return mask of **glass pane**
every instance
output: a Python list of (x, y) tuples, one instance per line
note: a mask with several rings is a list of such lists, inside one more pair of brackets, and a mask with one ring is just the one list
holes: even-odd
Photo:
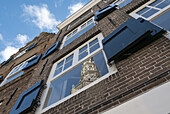
[(20, 69), (22, 69), (26, 66), (28, 62), (24, 62)]
[(72, 61), (71, 61), (67, 63), (66, 63), (64, 67), (64, 70), (68, 68), (72, 65)]
[(79, 49), (79, 54), (83, 52), (83, 51), (87, 49), (87, 45), (83, 47), (84, 48)]
[(80, 60), (87, 56), (88, 54), (88, 52), (86, 51), (82, 53), (79, 55), (79, 60)]
[(78, 33), (70, 39), (64, 43), (64, 46), (68, 45), (70, 43), (79, 37), (90, 29), (96, 24), (93, 23)]
[(66, 62), (64, 63), (66, 63), (72, 59), (73, 59), (73, 53), (72, 55), (67, 58), (66, 57)]
[(99, 39), (95, 39), (95, 40), (89, 43), (89, 47), (90, 47), (99, 41), (97, 40)]
[(166, 30), (170, 31), (170, 21), (169, 23), (170, 17), (170, 11), (169, 11), (165, 13), (152, 21), (154, 23), (162, 27), (168, 29)]
[(15, 73), (17, 71), (18, 67), (15, 67), (11, 73), (9, 74), (11, 75)]
[(151, 6), (154, 6), (161, 2), (162, 1), (164, 0), (158, 0), (153, 3), (149, 5)]
[(163, 8), (169, 5), (170, 5), (170, 0), (166, 0), (157, 6), (155, 7), (162, 8)]
[(150, 8), (145, 7), (144, 9), (143, 9), (136, 13), (139, 15), (140, 15), (146, 11), (150, 9)]
[(142, 15), (143, 17), (147, 18), (151, 16), (160, 10), (152, 9)]
[[(79, 65), (67, 73), (62, 76), (51, 83), (50, 88), (48, 92), (48, 95), (45, 102), (45, 106), (44, 107), (48, 106), (54, 103), (71, 94), (71, 92), (72, 88), (78, 86), (79, 83), (81, 78), (81, 72), (83, 64), (83, 63)], [(101, 74), (101, 76), (103, 76), (108, 73), (108, 71), (105, 60), (103, 54), (103, 52), (101, 52), (99, 53), (92, 58), (94, 58), (94, 62), (96, 65), (98, 69)]]
[(57, 65), (56, 69), (63, 65), (64, 61), (64, 60), (59, 63)]
[(9, 82), (23, 74), (24, 72), (23, 71), (7, 79), (8, 81)]
[(62, 72), (62, 68), (64, 67), (60, 67), (60, 68), (56, 70), (53, 77), (57, 75)]
[(72, 85), (77, 85), (79, 82), (81, 75), (81, 65), (78, 66), (69, 72), (65, 74), (61, 77), (52, 82), (50, 86), (50, 90), (48, 91), (51, 91), (51, 95), (50, 93), (48, 100), (47, 98), (48, 101), (45, 102), (47, 102), (46, 106), (48, 106), (54, 103), (67, 96), (71, 94)]
[(91, 53), (100, 47), (99, 44), (99, 43), (95, 44), (94, 46), (90, 47), (90, 53)]

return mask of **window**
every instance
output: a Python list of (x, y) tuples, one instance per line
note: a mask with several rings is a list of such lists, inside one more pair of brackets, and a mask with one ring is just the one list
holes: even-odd
[(170, 16), (170, 10), (169, 12), (170, 6), (170, 1), (168, 0), (152, 0), (148, 2), (130, 14), (132, 16), (136, 18), (137, 18), (141, 17), (158, 25), (168, 30), (169, 32), (170, 30), (170, 22), (169, 24)]
[(13, 58), (16, 59), (25, 54), (26, 52), (26, 50), (25, 50), (21, 52), (16, 56)]
[(133, 0), (117, 0), (113, 2), (113, 3), (117, 5), (121, 8), (131, 2)]
[(94, 19), (92, 18), (86, 21), (86, 22), (82, 24), (67, 35), (65, 36), (64, 40), (63, 47), (67, 45), (73, 41), (87, 31), (92, 28), (95, 24), (94, 23)]
[(54, 64), (47, 82), (47, 90), (45, 95), (44, 104), (40, 107), (44, 108), (43, 110), (49, 109), (52, 104), (54, 105), (63, 101), (83, 90), (83, 87), (87, 87), (86, 85), (97, 83), (100, 80), (107, 77), (106, 75), (110, 75), (112, 73), (116, 72), (116, 68), (114, 66), (110, 67), (107, 64), (105, 54), (102, 49), (103, 48), (102, 43), (101, 44), (103, 38), (102, 34), (99, 34), (93, 38), (63, 58)]
[(78, 18), (71, 23), (68, 27), (67, 30), (76, 24), (89, 15), (92, 11), (91, 9), (89, 10), (83, 14)]
[(12, 57), (9, 58), (9, 59), (4, 62), (1, 66), (3, 66), (8, 63), (14, 58)]
[(26, 51), (28, 51), (35, 47), (37, 44), (38, 43), (35, 43), (33, 44), (26, 49)]
[(14, 67), (12, 70), (7, 76), (1, 84), (0, 86), (1, 86), (9, 82), (22, 75), (24, 72), (23, 70), (28, 63), (28, 61), (32, 58), (29, 59)]

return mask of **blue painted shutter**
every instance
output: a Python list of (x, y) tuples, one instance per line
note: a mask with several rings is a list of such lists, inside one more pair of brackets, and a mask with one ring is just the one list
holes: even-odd
[(114, 60), (116, 62), (127, 57), (153, 41), (158, 38), (159, 35), (163, 35), (161, 34), (165, 31), (164, 30), (149, 22), (141, 18), (138, 19), (130, 18), (128, 21), (123, 24), (113, 32), (106, 37), (102, 42), (103, 42), (103, 47), (109, 62), (113, 61)]
[(0, 82), (3, 81), (3, 76), (0, 76)]
[(29, 112), (33, 110), (34, 107), (37, 103), (37, 99), (41, 89), (43, 87), (43, 83), (44, 81), (42, 80), (40, 81), (27, 90), (21, 94), (14, 106), (11, 111), (10, 114), (24, 114)]
[(47, 50), (43, 56), (42, 59), (44, 59), (56, 50), (57, 50), (60, 44), (59, 40), (57, 43), (56, 43)]
[(42, 54), (41, 54), (37, 56), (35, 57), (34, 57), (28, 61), (28, 64), (22, 69), (25, 70), (26, 70), (31, 67), (35, 65), (39, 62), (40, 59)]
[(26, 50), (27, 51), (28, 51), (35, 47), (37, 43), (32, 44), (34, 45), (29, 46)]
[(96, 22), (97, 21), (98, 21), (105, 17), (107, 15), (115, 10), (116, 10), (117, 5), (113, 4), (109, 4), (109, 5), (102, 9), (101, 9), (95, 13), (95, 18), (94, 16)]
[(3, 66), (9, 62), (14, 58), (12, 57), (11, 57), (0, 66)]

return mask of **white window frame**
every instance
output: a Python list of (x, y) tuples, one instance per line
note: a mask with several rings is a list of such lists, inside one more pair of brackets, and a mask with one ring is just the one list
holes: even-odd
[[(61, 49), (63, 48), (66, 41), (70, 39), (83, 30), (89, 26), (94, 23), (95, 25), (94, 17), (91, 18), (87, 20), (87, 21), (80, 25), (76, 28), (70, 32), (66, 35), (65, 36), (62, 44)], [(90, 20), (93, 20), (91, 23), (87, 25), (87, 24)], [(84, 25), (86, 25), (83, 29), (81, 29), (82, 25), (86, 24)], [(77, 32), (74, 34), (73, 34), (76, 30)], [(71, 35), (71, 37), (67, 38), (67, 37)]]
[[(149, 1), (143, 5), (132, 12), (130, 14), (132, 17), (136, 18), (136, 19), (140, 17), (145, 19), (149, 21), (151, 21), (155, 19), (161, 15), (167, 12), (170, 7), (170, 5), (167, 6), (162, 9), (160, 8), (156, 8), (149, 6), (150, 4), (158, 0), (151, 0)], [(159, 11), (154, 14), (151, 16), (147, 18), (144, 17), (136, 13), (143, 9), (146, 7), (148, 7), (159, 10)]]
[[(16, 75), (19, 74), (20, 72), (22, 72), (22, 69), (27, 65), (29, 60), (36, 56), (34, 56), (28, 59), (25, 61), (17, 65), (17, 66), (14, 67), (8, 74), (2, 83), (0, 84), (0, 87), (8, 83), (8, 82), (10, 82), (10, 81), (8, 81), (9, 78), (11, 78)], [(19, 69), (15, 73), (12, 73), (15, 70), (15, 68), (19, 67)], [(20, 66), (20, 67), (19, 66)], [(23, 71), (24, 72), (24, 71)], [(11, 73), (12, 73), (12, 74)], [(19, 77), (19, 76), (18, 76)], [(16, 77), (17, 78), (17, 77)], [(15, 79), (15, 78), (14, 78)], [(12, 81), (12, 80), (11, 81)]]
[[(103, 50), (102, 39), (104, 38), (102, 34), (103, 33), (100, 33), (94, 37), (93, 38), (82, 45), (67, 55), (66, 56), (55, 63), (54, 64), (51, 70), (49, 77), (47, 81), (47, 86), (46, 90), (44, 90), (41, 98), (41, 102), (42, 102), (39, 108), (37, 109), (36, 114), (42, 113), (45, 112), (50, 109), (71, 98), (72, 97), (87, 89), (94, 85), (107, 78), (111, 75), (117, 72), (117, 70), (115, 64), (114, 64), (111, 66), (110, 67), (107, 63), (107, 58)], [(108, 73), (86, 86), (79, 90), (60, 100), (55, 103), (51, 104), (51, 105), (44, 108), (43, 109), (47, 96), (48, 98), (48, 93), (51, 83), (52, 82), (58, 78), (62, 75), (68, 72), (79, 65), (88, 58), (95, 55), (99, 53), (100, 52), (102, 52), (106, 61), (106, 64), (108, 69)], [(87, 55), (87, 56), (80, 60), (78, 60), (79, 50), (80, 49), (91, 42), (95, 40), (97, 37), (98, 39), (99, 45), (100, 47), (94, 51), (92, 53)], [(59, 63), (68, 57), (73, 54), (74, 52), (73, 59), (72, 66), (71, 66), (62, 72), (58, 74), (59, 75), (53, 77), (53, 75), (54, 75), (57, 64)]]
[[(140, 17), (145, 19), (146, 20), (151, 21), (157, 18), (167, 12), (168, 12), (169, 8), (170, 10), (170, 5), (167, 6), (162, 9), (160, 8), (153, 8), (158, 10), (159, 10), (159, 11), (147, 18), (144, 17), (136, 13), (138, 12), (145, 8), (146, 7), (150, 7), (152, 6), (148, 6), (156, 1), (158, 0), (151, 0), (149, 1), (140, 7), (135, 10), (129, 14), (131, 16), (135, 18), (136, 19), (140, 18)], [(168, 32), (165, 34), (166, 37), (170, 39), (170, 31), (166, 31)], [(157, 25), (158, 26), (162, 28), (161, 26)]]

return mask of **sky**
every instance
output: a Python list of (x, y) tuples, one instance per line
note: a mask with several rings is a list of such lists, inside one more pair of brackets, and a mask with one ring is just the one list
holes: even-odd
[(32, 40), (42, 32), (57, 33), (58, 31), (56, 27), (57, 25), (63, 21), (68, 17), (86, 4), (92, 0), (0, 0), (0, 63), (6, 60), (13, 54), (17, 52), (20, 48), (25, 46), (28, 42)]

